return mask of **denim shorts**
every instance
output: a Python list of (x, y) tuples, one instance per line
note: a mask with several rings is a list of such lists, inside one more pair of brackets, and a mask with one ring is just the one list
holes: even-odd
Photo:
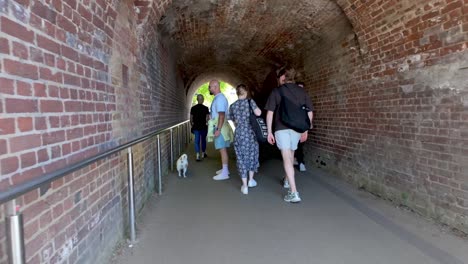
[(228, 148), (230, 145), (230, 141), (226, 141), (221, 133), (218, 137), (214, 137), (214, 141), (215, 149), (217, 149)]
[(296, 150), (298, 146), (298, 143), (301, 137), (301, 134), (291, 129), (285, 129), (283, 130), (279, 130), (274, 133), (275, 134), (275, 138), (276, 144), (280, 150)]

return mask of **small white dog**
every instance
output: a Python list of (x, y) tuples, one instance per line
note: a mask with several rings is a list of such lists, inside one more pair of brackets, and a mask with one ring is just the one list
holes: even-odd
[(188, 166), (188, 158), (186, 154), (182, 154), (177, 161), (177, 166), (178, 176), (181, 177), (183, 172), (183, 177), (186, 178), (186, 173)]

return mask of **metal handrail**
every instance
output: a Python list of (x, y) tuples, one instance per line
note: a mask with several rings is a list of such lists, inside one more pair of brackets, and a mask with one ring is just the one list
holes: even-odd
[(189, 120), (186, 120), (170, 127), (158, 130), (154, 132), (145, 135), (139, 138), (122, 145), (106, 151), (102, 153), (72, 165), (44, 175), (36, 178), (27, 182), (20, 184), (0, 193), (0, 205), (4, 203), (14, 199), (21, 195), (38, 188), (43, 185), (50, 183), (71, 173), (75, 171), (93, 163), (125, 149), (132, 146), (144, 141), (152, 137), (179, 126), (189, 122)]
[(187, 134), (184, 136), (186, 144), (190, 142), (190, 138), (188, 126), (188, 119), (170, 127), (158, 130), (147, 134), (139, 138), (117, 147), (113, 148), (102, 153), (67, 167), (42, 176), (14, 187), (7, 191), (0, 193), (0, 205), (6, 203), (7, 214), (6, 221), (7, 242), (9, 259), (9, 264), (25, 264), (25, 258), (24, 231), (22, 214), (14, 199), (21, 195), (38, 188), (45, 184), (48, 184), (77, 170), (93, 163), (123, 150), (127, 148), (128, 176), (128, 188), (130, 236), (129, 246), (132, 247), (136, 242), (135, 209), (133, 167), (133, 159), (132, 146), (151, 138), (157, 136), (158, 170), (158, 194), (162, 195), (162, 184), (161, 151), (160, 134), (166, 131), (170, 131), (171, 149), (171, 165), (174, 161), (173, 138), (173, 129), (177, 128), (179, 151), (180, 155), (181, 137), (180, 128), (184, 129)]

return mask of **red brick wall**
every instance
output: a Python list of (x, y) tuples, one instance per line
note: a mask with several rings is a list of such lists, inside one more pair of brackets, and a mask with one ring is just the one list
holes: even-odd
[[(134, 10), (132, 1), (73, 0), (65, 1), (0, 1), (0, 124), (0, 191), (64, 167), (155, 130), (163, 128), (186, 119), (185, 94), (169, 47), (158, 33), (144, 34), (149, 47), (142, 45), (139, 36), (138, 15)], [(65, 259), (70, 262), (102, 263), (102, 259), (111, 252), (117, 241), (122, 238), (128, 217), (127, 198), (127, 172), (126, 151), (87, 167), (17, 199), (24, 214), (27, 263), (55, 263)], [(156, 138), (134, 147), (136, 200), (138, 210), (153, 191), (157, 172)], [(163, 173), (167, 173), (169, 162), (169, 133), (161, 135)], [(4, 207), (0, 208), (0, 263), (6, 263), (4, 224)]]
[[(191, 23), (205, 18), (208, 13), (188, 19), (174, 33), (183, 44), (195, 49), (185, 49), (185, 65), (176, 65), (171, 43), (158, 33), (160, 19), (172, 1), (132, 1), (76, 0), (58, 1), (0, 0), (0, 190), (63, 167), (152, 131), (175, 123), (187, 117), (187, 99), (179, 71), (191, 81), (217, 61), (206, 59), (206, 47), (221, 47), (212, 54), (235, 54), (222, 49), (235, 48), (248, 56), (227, 60), (249, 83), (261, 85), (272, 63), (285, 61), (300, 67), (316, 108), (316, 128), (307, 150), (309, 162), (316, 162), (362, 187), (464, 230), (468, 213), (467, 144), (467, 94), (466, 80), (468, 4), (466, 0), (365, 1), (359, 0), (337, 0), (350, 22), (350, 26), (341, 28), (343, 20), (336, 17), (340, 10), (333, 8), (321, 17), (325, 23), (308, 24), (314, 17), (305, 12), (290, 23), (269, 13), (256, 12), (259, 4), (254, 1), (239, 3), (251, 16), (241, 24), (229, 23), (233, 30), (250, 27), (254, 22), (258, 28), (253, 47), (242, 42), (244, 31), (230, 32), (222, 39), (224, 14), (231, 14), (228, 1), (222, 1), (211, 23)], [(45, 263), (68, 259), (69, 263), (99, 261), (122, 235), (127, 216), (126, 156), (123, 152), (18, 198), (25, 216), (28, 263)], [(141, 207), (152, 190), (157, 172), (156, 146), (153, 140), (134, 147), (137, 207)], [(169, 167), (168, 133), (161, 136), (164, 173)], [(6, 263), (3, 216), (0, 220), (0, 263)], [(309, 0), (293, 4), (303, 11), (309, 7)], [(276, 10), (286, 16), (286, 12), (268, 7), (265, 1), (262, 5), (263, 10)], [(207, 7), (200, 4), (194, 14)], [(331, 28), (313, 28), (317, 25), (327, 25)], [(217, 45), (219, 40), (233, 45)], [(172, 20), (179, 13), (172, 10)], [(189, 29), (193, 24), (202, 27)]]
[(332, 171), (361, 187), (462, 230), (468, 231), (468, 145), (466, 139), (468, 132), (468, 91), (466, 82), (468, 50), (468, 2), (459, 0), (435, 1), (351, 1), (339, 1), (353, 25), (356, 37), (349, 36), (336, 45), (323, 45), (313, 52), (315, 58), (305, 63), (306, 83), (315, 104), (315, 128), (307, 152), (309, 162)]

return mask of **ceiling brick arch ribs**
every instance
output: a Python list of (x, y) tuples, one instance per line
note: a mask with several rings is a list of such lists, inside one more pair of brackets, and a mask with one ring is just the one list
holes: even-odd
[(217, 69), (225, 69), (224, 75), (232, 74), (232, 79), (242, 76), (241, 82), (245, 83), (257, 91), (262, 90), (265, 79), (273, 69), (289, 64), (300, 69), (304, 65), (303, 58), (313, 56), (313, 47), (320, 45), (340, 45), (342, 39), (354, 37), (352, 25), (338, 3), (333, 0), (299, 1), (239, 1), (235, 0), (201, 1), (176, 0), (160, 2), (136, 1), (134, 6), (150, 6), (144, 27), (155, 28), (164, 36), (168, 37), (176, 51), (177, 57), (177, 66), (184, 82), (187, 93), (192, 87), (193, 82), (198, 76)]

